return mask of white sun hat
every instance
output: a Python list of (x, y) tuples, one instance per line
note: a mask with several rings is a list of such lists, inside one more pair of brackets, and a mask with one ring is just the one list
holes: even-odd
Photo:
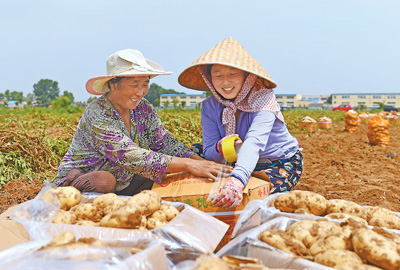
[(158, 64), (150, 60), (146, 59), (140, 51), (131, 49), (125, 49), (117, 52), (108, 57), (106, 64), (107, 66), (107, 76), (100, 76), (89, 79), (86, 84), (86, 88), (89, 93), (96, 95), (101, 95), (109, 91), (108, 85), (108, 81), (116, 77), (124, 77), (141, 76), (148, 75), (152, 78), (158, 75), (168, 75), (173, 73), (171, 72), (167, 72)]

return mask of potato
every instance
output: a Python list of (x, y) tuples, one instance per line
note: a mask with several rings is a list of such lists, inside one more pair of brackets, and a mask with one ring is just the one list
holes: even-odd
[(74, 187), (70, 186), (66, 186), (68, 187), (59, 187), (50, 189), (46, 191), (41, 195), (40, 199), (56, 205), (57, 205), (54, 195), (55, 195), (60, 203), (60, 208), (64, 210), (68, 210), (72, 207), (80, 203), (81, 198), (81, 194), (79, 190)]
[(367, 226), (368, 224), (366, 220), (357, 216), (345, 213), (333, 213), (326, 215), (325, 218), (335, 219), (344, 221), (348, 221), (350, 218), (353, 219), (353, 222), (356, 222), (363, 226)]
[(336, 269), (343, 270), (380, 270), (382, 269), (371, 265), (354, 263), (350, 262), (344, 262), (346, 263), (342, 263), (335, 266)]
[(96, 198), (93, 202), (93, 204), (99, 208), (103, 208), (103, 209), (108, 205), (110, 205), (113, 201), (117, 199), (119, 197), (114, 193), (109, 193), (102, 195)]
[(290, 236), (287, 232), (280, 230), (266, 230), (259, 235), (259, 239), (264, 242), (276, 248), (296, 256), (299, 256), (305, 258), (312, 258), (310, 253), (308, 249), (304, 245), (302, 242)]
[(374, 226), (385, 227), (391, 229), (395, 229), (399, 230), (400, 228), (400, 219), (398, 216), (394, 215), (387, 215), (383, 216), (376, 216), (371, 218), (368, 223), (369, 225)]
[(147, 224), (146, 228), (152, 230), (150, 229), (155, 229), (167, 225), (167, 222), (163, 221), (165, 222), (159, 220), (155, 218), (148, 218), (147, 220)]
[(160, 209), (161, 205), (161, 197), (155, 192), (148, 190), (144, 190), (138, 194), (134, 195), (128, 202), (128, 205), (133, 205), (137, 207), (141, 213), (143, 215), (148, 216)]
[(50, 247), (63, 245), (73, 243), (76, 241), (75, 235), (71, 232), (69, 231), (65, 231), (52, 239), (48, 244), (40, 249), (38, 250), (41, 250), (46, 249)]
[(231, 270), (232, 268), (223, 260), (216, 256), (211, 256), (203, 255), (198, 258), (195, 260), (201, 264), (195, 269), (198, 270)]
[(376, 206), (370, 206), (365, 209), (366, 215), (367, 213), (367, 221), (375, 217), (384, 216), (382, 217), (389, 216), (396, 216), (397, 218), (397, 214), (395, 212), (388, 209)]
[(166, 214), (162, 211), (160, 210), (158, 210), (156, 211), (147, 218), (155, 218), (161, 221), (162, 222), (167, 222), (167, 218)]
[(174, 218), (180, 213), (178, 209), (173, 206), (169, 204), (162, 204), (160, 208), (160, 210), (164, 212), (166, 214), (167, 220), (168, 222), (172, 220)]
[(139, 229), (141, 227), (146, 228), (147, 224), (147, 220), (146, 216), (142, 216), (140, 226), (139, 224)]
[(274, 203), (274, 207), (284, 212), (290, 212), (288, 213), (297, 212), (304, 213), (304, 212), (316, 215), (323, 215), (326, 210), (326, 200), (323, 196), (313, 192), (307, 191), (294, 190), (287, 193), (281, 195), (277, 197)]
[(75, 212), (76, 216), (77, 219), (82, 220), (91, 220), (95, 222), (101, 221), (102, 217), (102, 213), (98, 207), (93, 203), (83, 203), (85, 204), (80, 204), (73, 207), (69, 210)]
[(117, 198), (111, 202), (106, 206), (103, 208), (103, 212), (105, 216), (106, 215), (125, 206), (126, 206), (128, 201), (131, 198)]
[(397, 250), (397, 246), (395, 242), (390, 240), (374, 231), (367, 228), (358, 228), (353, 231), (352, 241), (355, 252), (362, 258), (375, 265), (389, 270), (394, 269), (400, 269), (400, 256)]
[(66, 224), (75, 224), (76, 222), (76, 216), (74, 212), (66, 211), (61, 209), (59, 210), (58, 210), (52, 221), (53, 223)]
[(108, 214), (101, 219), (100, 224), (100, 225), (105, 227), (124, 228), (138, 228), (142, 221), (142, 216), (138, 208), (132, 205), (127, 205), (123, 207)]
[[(222, 258), (227, 264), (235, 268), (239, 268), (244, 270), (246, 269), (250, 270), (251, 269), (255, 270), (257, 269), (262, 270), (266, 268), (261, 268), (262, 266), (260, 260), (255, 258), (246, 257), (238, 255), (223, 255)], [(257, 268), (252, 268), (255, 267)]]
[(323, 219), (317, 220), (307, 220), (299, 221), (289, 226), (287, 230), (286, 230), (288, 234), (300, 241), (309, 249), (318, 239), (323, 238), (328, 235), (336, 234), (340, 234), (342, 231), (341, 227), (337, 224)]
[(361, 258), (354, 252), (347, 250), (327, 250), (325, 251), (320, 253), (315, 256), (314, 261), (321, 264), (331, 267), (335, 267), (340, 264), (346, 263), (348, 262), (358, 264), (363, 264), (363, 262)]
[(108, 246), (108, 244), (106, 242), (102, 241), (101, 240), (94, 237), (82, 237), (76, 242), (84, 243), (90, 245), (91, 247), (95, 247)]
[(349, 238), (342, 234), (336, 234), (332, 235), (327, 235), (326, 237), (322, 238), (321, 238), (311, 245), (310, 249), (310, 253), (314, 256), (318, 254), (327, 250), (349, 250), (352, 248), (351, 243), (351, 241), (349, 241)]
[(100, 226), (100, 223), (99, 222), (95, 222), (90, 220), (78, 220), (75, 225), (88, 226)]
[(366, 220), (367, 216), (364, 207), (354, 202), (340, 199), (333, 199), (327, 201), (327, 207), (326, 212), (327, 214), (336, 213), (345, 213), (359, 217)]
[(397, 234), (393, 232), (391, 232), (385, 229), (378, 227), (374, 227), (372, 230), (377, 233), (392, 241), (394, 241), (400, 248), (400, 236)]

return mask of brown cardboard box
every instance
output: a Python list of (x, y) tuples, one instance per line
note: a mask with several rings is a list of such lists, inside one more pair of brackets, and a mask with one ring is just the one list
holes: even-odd
[(308, 116), (302, 118), (299, 123), (299, 129), (300, 131), (305, 130), (307, 132), (316, 132), (317, 128), (317, 121), (312, 118)]
[(319, 129), (328, 129), (332, 128), (332, 120), (329, 118), (325, 116), (320, 118), (317, 121), (318, 130)]
[(13, 206), (0, 215), (0, 235), (1, 239), (0, 244), (0, 251), (7, 249), (15, 245), (23, 243), (29, 242), (29, 235), (24, 226), (17, 222), (8, 218), (12, 214), (14, 210), (17, 206)]
[[(230, 226), (228, 230), (219, 244), (216, 249), (216, 251), (229, 242), (235, 225), (238, 218), (244, 208), (249, 201), (256, 200), (260, 200), (266, 198), (269, 194), (272, 184), (259, 178), (251, 177), (248, 183), (243, 190), (243, 201), (239, 206), (226, 208), (213, 206), (211, 202), (207, 200), (214, 187), (214, 191), (220, 189), (214, 186), (215, 182), (211, 181), (207, 178), (199, 177), (194, 176), (188, 173), (176, 173), (174, 174), (167, 175), (160, 185), (156, 183), (153, 186), (152, 190), (156, 192), (161, 196), (163, 200), (170, 201), (176, 201), (188, 204), (224, 222)], [(225, 181), (220, 181), (219, 186), (222, 187)]]

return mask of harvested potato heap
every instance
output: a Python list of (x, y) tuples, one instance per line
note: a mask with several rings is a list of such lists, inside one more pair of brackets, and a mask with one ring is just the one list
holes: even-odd
[(382, 117), (378, 114), (377, 114), (368, 121), (367, 136), (370, 143), (375, 145), (384, 146), (388, 146), (390, 141), (389, 128), (389, 121), (381, 118)]
[(324, 265), (338, 269), (348, 270), (357, 269), (363, 270), (384, 269), (400, 269), (400, 236), (396, 234), (377, 227), (372, 230), (368, 228), (354, 219), (350, 218), (347, 222), (343, 222), (339, 224), (324, 219), (299, 221), (288, 227), (285, 231), (281, 230), (267, 230), (262, 232), (259, 236), (260, 240), (270, 245), (296, 256), (311, 260)]
[(60, 205), (60, 209), (56, 214), (52, 221), (55, 223), (72, 224), (90, 226), (98, 226), (118, 228), (137, 229), (153, 229), (164, 226), (180, 213), (174, 206), (161, 203), (161, 197), (156, 193), (149, 190), (145, 190), (131, 197), (119, 197), (113, 193), (104, 194), (98, 197), (91, 203), (80, 203), (81, 196), (80, 191), (73, 187), (57, 187), (44, 192), (40, 199), (57, 205), (59, 200)]
[(325, 116), (318, 118), (317, 123), (318, 129), (328, 129), (332, 128), (332, 120), (329, 118)]
[(352, 110), (350, 110), (345, 113), (345, 130), (349, 132), (355, 132), (358, 128), (360, 121), (360, 119), (358, 113)]
[(334, 199), (328, 200), (323, 196), (313, 192), (308, 191), (294, 190), (277, 197), (274, 202), (274, 207), (283, 212), (294, 213), (311, 214), (327, 218), (345, 221), (351, 218), (361, 224), (374, 226), (385, 227), (391, 229), (396, 229), (400, 230), (400, 217), (393, 211), (377, 206), (364, 207), (354, 202), (340, 199)]
[[(76, 240), (75, 236), (72, 232), (66, 231), (55, 237), (46, 245), (36, 251), (41, 254), (42, 257), (49, 258), (60, 258), (68, 260), (91, 261), (103, 259), (111, 259), (119, 249), (122, 251), (127, 251), (132, 255), (142, 251), (145, 247), (142, 242), (138, 247), (118, 247), (118, 242), (107, 243), (96, 238), (92, 237), (86, 237)], [(103, 252), (96, 251), (90, 252), (82, 252), (90, 248), (103, 249)], [(114, 250), (107, 249), (109, 248), (114, 248)], [(119, 248), (116, 251), (115, 248)]]
[(302, 118), (299, 123), (299, 129), (300, 131), (304, 130), (308, 132), (315, 132), (317, 129), (317, 121), (314, 119), (308, 116)]

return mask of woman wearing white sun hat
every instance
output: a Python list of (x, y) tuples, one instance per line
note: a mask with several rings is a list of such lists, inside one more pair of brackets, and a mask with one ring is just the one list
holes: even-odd
[(92, 78), (87, 81), (86, 88), (89, 93), (102, 96), (87, 107), (79, 123), (74, 137), (68, 150), (59, 167), (57, 176), (54, 182), (55, 186), (74, 186), (83, 192), (96, 192), (103, 193), (114, 192), (125, 195), (133, 195), (145, 189), (151, 189), (154, 180), (160, 184), (165, 173), (172, 172), (188, 171), (195, 175), (215, 179), (221, 167), (217, 162), (207, 161), (195, 154), (187, 147), (175, 139), (163, 126), (156, 112), (144, 97), (148, 91), (150, 79), (158, 75), (168, 75), (172, 72), (165, 72), (161, 66), (154, 62), (144, 58), (140, 51), (128, 49), (113, 53), (107, 60), (107, 75)]
[(234, 39), (230, 37), (219, 43), (196, 60), (179, 75), (178, 82), (185, 87), (202, 91), (211, 91), (212, 95), (202, 102), (201, 117), (203, 140), (203, 154), (206, 159), (220, 162), (224, 160), (222, 148), (222, 140), (229, 138), (239, 138), (233, 143), (237, 145), (243, 143), (237, 156), (237, 160), (227, 182), (214, 198), (213, 203), (218, 206), (236, 206), (241, 203), (243, 188), (247, 183), (252, 173), (257, 172), (256, 176), (271, 180), (274, 186), (271, 192), (281, 192), (291, 190), (297, 183), (301, 175), (303, 167), (303, 159), (298, 147), (298, 142), (287, 130), (283, 116), (272, 89), (276, 87), (276, 83), (257, 61)]

